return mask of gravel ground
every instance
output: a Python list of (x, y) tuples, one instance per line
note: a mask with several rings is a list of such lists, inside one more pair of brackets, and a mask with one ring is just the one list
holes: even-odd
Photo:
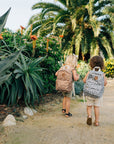
[[(114, 79), (109, 79), (108, 82), (107, 86), (105, 88), (103, 103), (103, 104), (100, 109), (100, 125), (99, 127), (95, 127), (94, 125), (90, 126), (86, 125), (86, 107), (84, 103), (76, 99), (72, 99), (71, 102), (71, 113), (74, 115), (70, 118), (66, 118), (61, 112), (62, 100), (59, 99), (61, 98), (56, 98), (55, 100), (44, 105), (40, 105), (38, 109), (38, 111), (34, 116), (30, 117), (23, 122), (21, 121), (17, 121), (17, 125), (13, 127), (8, 127), (3, 129), (3, 131), (1, 127), (0, 132), (2, 132), (1, 137), (0, 144), (114, 144), (114, 112), (113, 114), (114, 106)], [(93, 123), (94, 121), (94, 114), (93, 116)]]

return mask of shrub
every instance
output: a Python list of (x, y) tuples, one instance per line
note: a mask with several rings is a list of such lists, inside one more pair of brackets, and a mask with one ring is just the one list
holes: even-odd
[(45, 59), (45, 57), (41, 57), (33, 60), (29, 58), (28, 58), (21, 53), (19, 58), (18, 59), (13, 65), (10, 69), (9, 72), (12, 73), (7, 81), (4, 82), (0, 87), (0, 104), (5, 103), (9, 105), (13, 105), (18, 103), (21, 99), (26, 105), (34, 105), (34, 102), (37, 100), (39, 103), (39, 97), (42, 96), (44, 90), (43, 89), (43, 82), (39, 74), (41, 73), (39, 72), (43, 70), (42, 69), (39, 64), (40, 63)]
[(105, 68), (104, 72), (108, 78), (109, 77), (114, 78), (114, 59), (110, 59), (110, 60), (105, 61)]
[(60, 68), (60, 64), (58, 63), (62, 60), (60, 59), (63, 59), (63, 55), (59, 46), (57, 43), (57, 41), (53, 39), (51, 39), (49, 45), (49, 49), (47, 57), (42, 63), (41, 65), (44, 69), (45, 67), (45, 71), (42, 71), (42, 77), (44, 81), (45, 94), (46, 93), (50, 93), (55, 92), (55, 83), (56, 79), (55, 72)]
[(83, 61), (79, 61), (77, 68), (77, 72), (80, 76), (80, 79), (83, 79), (88, 71), (90, 70), (89, 65), (90, 64), (88, 64)]
[(80, 95), (81, 94), (83, 90), (84, 84), (82, 80), (78, 81), (77, 80), (74, 84), (75, 92), (76, 95)]
[(79, 61), (77, 67), (77, 72), (80, 76), (79, 80), (75, 82), (74, 83), (75, 92), (78, 96), (79, 95), (82, 93), (84, 84), (83, 81), (83, 79), (88, 71), (89, 71), (89, 65), (83, 61)]
[(39, 37), (38, 38), (36, 41), (36, 43), (35, 54), (33, 58), (32, 55), (33, 51), (32, 40), (28, 37), (23, 35), (23, 36), (19, 33), (21, 32), (12, 33), (11, 31), (7, 30), (3, 32), (3, 34), (5, 45), (2, 41), (2, 47), (1, 56), (3, 53), (3, 51), (5, 51), (4, 54), (7, 50), (7, 53), (12, 52), (12, 53), (16, 51), (20, 46), (24, 46), (23, 55), (24, 55), (29, 58), (36, 59), (39, 57), (43, 57), (47, 56), (45, 60), (39, 65), (44, 68), (45, 68), (45, 71), (39, 72), (39, 73), (43, 80), (44, 84), (45, 91), (43, 92), (48, 93), (53, 92), (55, 89), (55, 82), (56, 78), (55, 73), (59, 68), (60, 67), (59, 62), (63, 59), (62, 50), (60, 49), (60, 45), (56, 39), (54, 38), (49, 38), (48, 52), (48, 54), (46, 50), (47, 42), (47, 38)]

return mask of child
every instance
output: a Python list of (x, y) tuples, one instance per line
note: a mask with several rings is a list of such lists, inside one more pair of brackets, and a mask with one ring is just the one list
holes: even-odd
[[(99, 126), (99, 111), (100, 103), (102, 96), (104, 88), (105, 85), (106, 87), (107, 81), (105, 75), (103, 72), (99, 72), (101, 73), (103, 78), (102, 85), (103, 89), (100, 97), (95, 97), (95, 98), (89, 95), (90, 94), (86, 95), (87, 99), (87, 116), (88, 114), (87, 119), (87, 123), (88, 125), (92, 125), (92, 114), (91, 116), (92, 110), (92, 105), (94, 108), (95, 121), (94, 124), (95, 126)], [(100, 56), (93, 56), (90, 60), (90, 66), (92, 70), (92, 71), (90, 71), (88, 72), (83, 80), (84, 83), (87, 83), (87, 80), (89, 76), (89, 74), (95, 69), (96, 72), (99, 71), (100, 68), (102, 70), (104, 67), (104, 62), (102, 57)], [(94, 80), (98, 80), (97, 75), (96, 77), (95, 75)], [(101, 79), (101, 74), (100, 77)]]
[[(66, 59), (64, 66), (63, 66), (58, 70), (66, 69), (73, 71), (72, 72), (73, 80), (76, 81), (79, 79), (79, 75), (77, 73), (75, 68), (76, 68), (77, 63), (77, 59), (76, 55), (69, 55)], [(71, 117), (72, 115), (70, 112), (70, 100), (72, 96), (72, 90), (69, 92), (62, 92), (63, 96), (64, 96), (62, 105), (63, 109), (62, 107), (62, 112), (65, 113), (66, 118), (67, 117)], [(58, 75), (58, 71), (57, 71), (55, 75), (57, 76)]]

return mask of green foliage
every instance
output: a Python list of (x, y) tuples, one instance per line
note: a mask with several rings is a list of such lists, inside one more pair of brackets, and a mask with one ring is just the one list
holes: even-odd
[(40, 73), (42, 70), (42, 68), (40, 68), (39, 63), (41, 63), (45, 58), (46, 57), (41, 57), (34, 60), (31, 59), (26, 57), (22, 54), (21, 53), (21, 57), (15, 63), (14, 67), (11, 69), (12, 73), (12, 74), (8, 80), (3, 85), (2, 84), (0, 88), (1, 94), (0, 99), (0, 103), (5, 103), (13, 105), (18, 103), (21, 100), (23, 100), (26, 105), (34, 105), (34, 102), (37, 100), (39, 103), (39, 97), (42, 95), (43, 91), (43, 84), (42, 80), (39, 75), (39, 71)]
[(82, 93), (84, 84), (82, 80), (74, 82), (75, 93), (76, 95), (80, 95)]
[[(44, 84), (45, 93), (50, 93), (54, 91), (55, 89), (55, 82), (56, 78), (55, 73), (60, 67), (59, 63), (63, 58), (62, 50), (60, 49), (60, 45), (56, 39), (51, 37), (48, 38), (49, 40), (48, 52), (46, 51), (47, 43), (47, 38), (45, 38), (39, 37), (37, 41), (36, 40), (36, 45), (34, 58), (47, 56), (45, 60), (40, 64), (42, 66), (40, 67), (46, 68), (44, 69), (46, 70), (41, 72), (41, 76), (43, 80)], [(32, 44), (31, 42), (27, 42), (26, 45), (26, 49), (25, 47), (26, 54), (30, 54), (26, 56), (32, 57), (30, 56), (32, 56)]]
[(79, 61), (78, 64), (77, 68), (77, 72), (80, 76), (79, 80), (75, 82), (74, 83), (75, 92), (78, 96), (79, 95), (82, 93), (84, 84), (83, 81), (83, 79), (87, 73), (90, 69), (89, 70), (89, 65), (83, 61)]
[(114, 78), (114, 59), (110, 59), (110, 60), (105, 61), (105, 68), (104, 73), (105, 73), (107, 77), (111, 77)]
[[(55, 91), (55, 84), (56, 78), (55, 73), (60, 67), (59, 63), (63, 58), (63, 56), (60, 48), (58, 44), (57, 43), (56, 45), (57, 41), (53, 39), (50, 39), (49, 44), (49, 49), (47, 58), (43, 61), (42, 66), (42, 67), (46, 69), (46, 70), (42, 72), (42, 77), (44, 81), (45, 94), (46, 93), (50, 93)], [(40, 51), (40, 55), (42, 54)]]
[(16, 60), (17, 60), (20, 53), (20, 51), (18, 51), (14, 53), (9, 55), (9, 56), (4, 59), (0, 61), (0, 85), (5, 81), (8, 79), (11, 74), (12, 73), (8, 71)]
[(91, 70), (89, 68), (89, 64), (83, 61), (79, 61), (78, 64), (77, 72), (80, 76), (80, 79), (83, 79), (88, 71)]
[(5, 29), (2, 33), (3, 39), (0, 44), (1, 45), (0, 50), (1, 48), (2, 52), (4, 51), (5, 52), (11, 53), (9, 52), (14, 52), (18, 49), (19, 51), (19, 47), (23, 46), (21, 47), (25, 46), (25, 42), (24, 41), (26, 38), (26, 36), (21, 36), (21, 33), (19, 32), (13, 33), (12, 31)]
[[(36, 100), (39, 102), (42, 94), (47, 93), (53, 92), (55, 89), (55, 79), (56, 81), (55, 73), (59, 68), (60, 67), (59, 63), (63, 57), (62, 53), (61, 52), (60, 46), (58, 42), (55, 38), (48, 38), (49, 40), (48, 54), (46, 48), (47, 42), (47, 38), (45, 38), (39, 37), (36, 41), (35, 55), (32, 57), (33, 46), (32, 45), (32, 41), (29, 37), (25, 36), (21, 36), (20, 32), (13, 33), (8, 30), (4, 30), (3, 35), (4, 41), (1, 41), (1, 43), (0, 58), (3, 59), (9, 55), (11, 53), (15, 53), (15, 51), (20, 50), (22, 46), (24, 48), (23, 49), (21, 53), (21, 58), (20, 56), (16, 62), (16, 58), (15, 60), (15, 65), (12, 66), (7, 73), (9, 74), (11, 73), (10, 77), (2, 84), (0, 86), (0, 102), (1, 104), (5, 103), (11, 105), (17, 104), (21, 101), (22, 101), (27, 105), (33, 105)], [(1, 78), (6, 78), (6, 76), (5, 76)], [(7, 63), (9, 66), (9, 61)]]
[(110, 58), (111, 55), (111, 58), (114, 52), (112, 44), (112, 40), (111, 33), (113, 32), (112, 27), (113, 29), (113, 20), (111, 23), (111, 19), (110, 17), (106, 11), (104, 12), (103, 10), (108, 7), (110, 8), (112, 2), (110, 1), (94, 0), (96, 1), (90, 0), (69, 0), (58, 0), (57, 3), (50, 2), (40, 1), (33, 5), (32, 8), (33, 10), (37, 9), (41, 9), (41, 13), (36, 15), (36, 14), (30, 19), (28, 27), (32, 24), (33, 24), (33, 33), (37, 34), (37, 33), (42, 36), (46, 36), (51, 33), (59, 37), (60, 34), (64, 35), (64, 37), (62, 40), (62, 47), (65, 53), (74, 53), (79, 56), (80, 59), (83, 59), (83, 55), (87, 61), (91, 56), (96, 55), (98, 55), (101, 50), (105, 58)]

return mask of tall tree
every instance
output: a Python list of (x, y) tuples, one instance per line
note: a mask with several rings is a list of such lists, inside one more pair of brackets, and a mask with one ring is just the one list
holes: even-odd
[[(108, 0), (57, 0), (57, 3), (55, 3), (39, 2), (34, 5), (33, 5), (32, 9), (42, 9), (40, 16), (41, 20), (39, 25), (35, 20), (34, 22), (34, 27), (33, 31), (36, 32), (36, 30), (41, 31), (43, 32), (41, 34), (47, 35), (49, 33), (59, 36), (60, 34), (65, 36), (64, 37), (62, 43), (62, 47), (67, 53), (71, 53), (74, 52), (78, 55), (81, 54), (81, 55), (84, 60), (84, 56), (89, 56), (88, 58), (91, 56), (98, 54), (102, 51), (105, 57), (112, 57), (113, 55), (114, 50), (112, 46), (112, 43), (110, 35), (111, 24), (110, 17), (106, 16), (103, 15), (105, 15), (102, 11), (105, 7), (106, 6), (112, 2)], [(110, 27), (106, 28), (106, 25), (110, 25)], [(47, 30), (45, 34), (44, 32), (45, 28)], [(35, 26), (36, 22), (38, 26)]]
[(104, 10), (104, 13), (107, 13), (110, 17), (110, 21), (111, 19), (113, 29), (111, 30), (111, 34), (113, 46), (114, 48), (114, 0), (111, 0), (112, 3), (111, 4), (106, 6)]

